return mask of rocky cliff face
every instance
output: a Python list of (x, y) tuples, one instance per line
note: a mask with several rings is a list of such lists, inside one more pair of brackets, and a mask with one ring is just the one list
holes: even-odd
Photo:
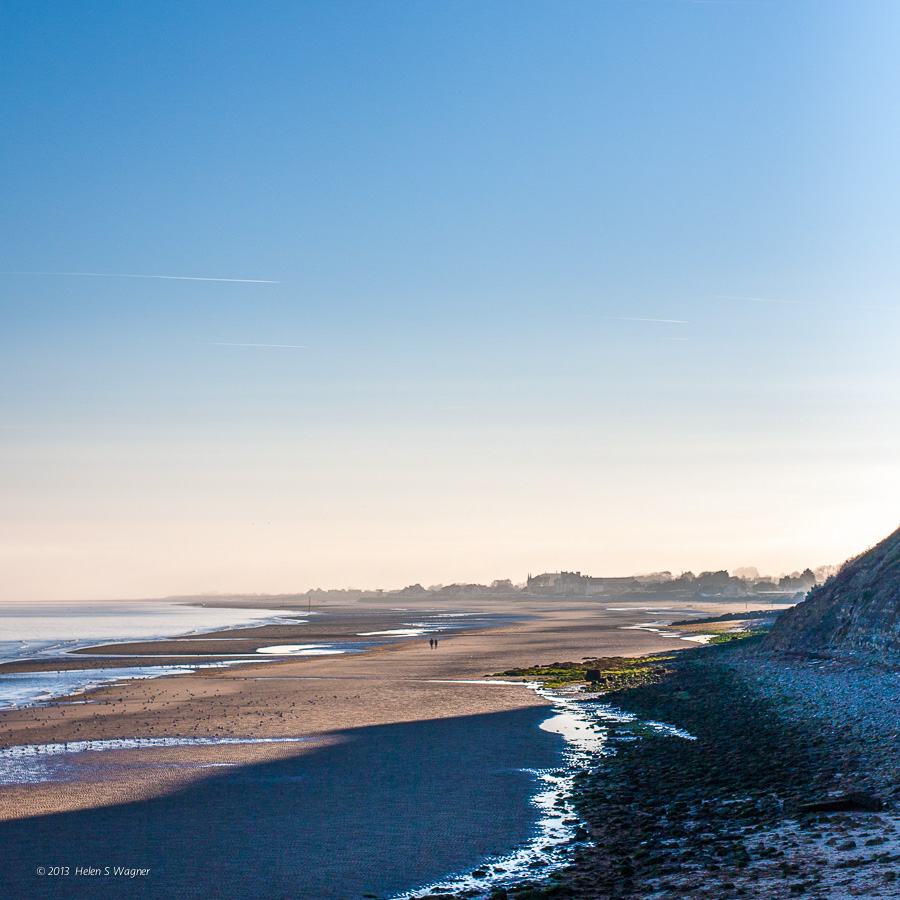
[(766, 648), (788, 652), (812, 653), (900, 663), (900, 528), (881, 543), (844, 565), (838, 574), (824, 585), (812, 591), (804, 601), (780, 615), (766, 640)]

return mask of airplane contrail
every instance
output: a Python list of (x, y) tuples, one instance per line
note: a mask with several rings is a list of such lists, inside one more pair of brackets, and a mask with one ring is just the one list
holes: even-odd
[(287, 345), (281, 344), (259, 343), (222, 342), (212, 342), (213, 346), (255, 347), (264, 348), (297, 349), (305, 349), (307, 345)]
[(248, 283), (279, 284), (281, 281), (254, 279), (220, 278), (184, 276), (131, 274), (111, 273), (69, 272), (13, 272), (9, 274), (20, 275), (45, 276), (80, 276), (159, 279), (172, 280), (181, 280)]

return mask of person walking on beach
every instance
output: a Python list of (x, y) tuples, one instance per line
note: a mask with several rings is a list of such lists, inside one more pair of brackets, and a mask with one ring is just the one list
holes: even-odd
[(429, 639), (429, 644), (431, 649), (434, 649), (434, 641), (433, 639)]

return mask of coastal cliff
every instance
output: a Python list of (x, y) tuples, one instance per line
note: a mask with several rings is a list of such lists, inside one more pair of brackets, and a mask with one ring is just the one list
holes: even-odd
[(900, 657), (900, 528), (879, 544), (845, 564), (836, 576), (811, 592), (806, 599), (779, 617), (766, 640), (766, 648), (779, 651), (854, 658), (878, 662), (896, 662)]

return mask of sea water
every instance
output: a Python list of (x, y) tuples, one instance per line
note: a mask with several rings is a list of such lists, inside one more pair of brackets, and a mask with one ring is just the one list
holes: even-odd
[[(0, 602), (0, 663), (62, 657), (71, 651), (103, 643), (162, 638), (295, 620), (301, 615), (287, 610), (207, 607), (162, 601), (143, 602), (49, 603)], [(218, 662), (179, 666), (152, 665), (0, 674), (0, 708), (40, 704), (57, 697), (81, 693), (103, 684), (131, 679), (190, 673), (199, 668), (226, 664)], [(234, 659), (227, 664), (238, 664), (244, 660)]]
[(201, 606), (162, 601), (132, 602), (124, 601), (85, 603), (21, 603), (13, 601), (0, 603), (0, 662), (16, 661), (52, 656), (97, 644), (124, 641), (157, 639), (278, 622), (286, 618), (296, 619), (302, 615), (283, 609), (224, 608)]

